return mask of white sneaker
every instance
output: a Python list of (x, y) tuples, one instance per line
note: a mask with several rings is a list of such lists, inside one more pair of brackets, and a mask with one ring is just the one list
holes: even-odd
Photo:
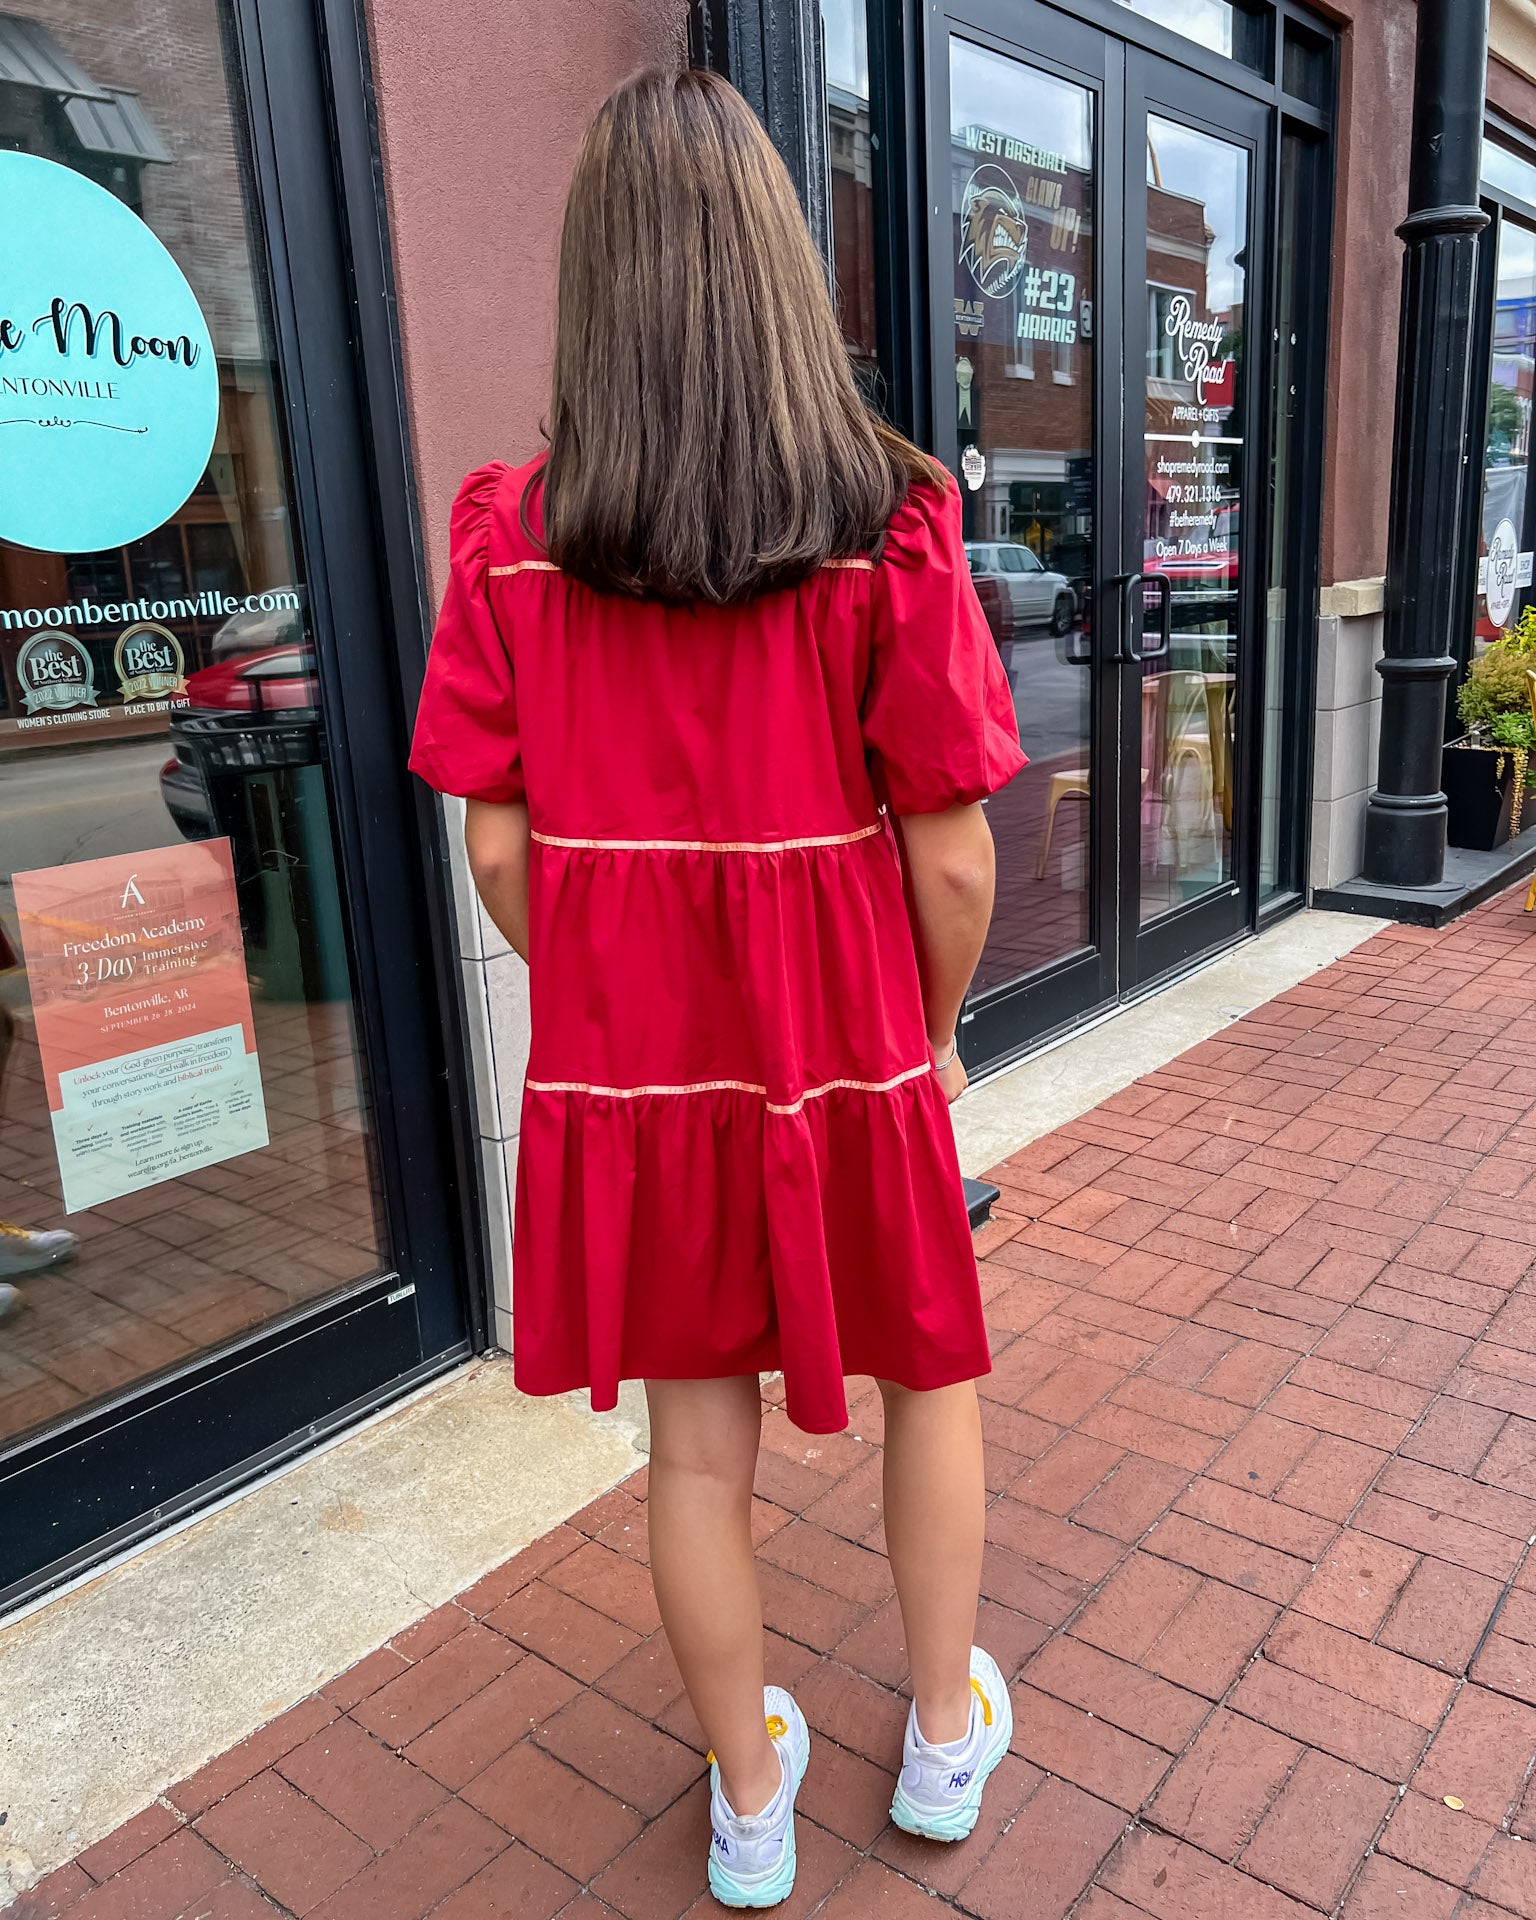
[(909, 1710), (902, 1767), (891, 1808), (892, 1822), (907, 1832), (939, 1841), (957, 1841), (969, 1835), (976, 1825), (985, 1783), (1009, 1749), (1014, 1719), (1005, 1681), (993, 1657), (973, 1646), (970, 1667), (972, 1698), (970, 1727), (961, 1741), (933, 1746), (919, 1733), (915, 1705)]
[(0, 1283), (0, 1320), (4, 1320), (20, 1309), (21, 1303), (20, 1290), (14, 1286)]
[(771, 1686), (764, 1688), (765, 1718), (783, 1769), (782, 1783), (770, 1804), (754, 1817), (740, 1818), (732, 1811), (721, 1790), (719, 1768), (710, 1758), (712, 1840), (708, 1874), (710, 1891), (719, 1903), (734, 1908), (768, 1908), (788, 1898), (793, 1889), (796, 1869), (794, 1802), (809, 1761), (809, 1731), (802, 1713), (787, 1691)]
[(78, 1249), (78, 1237), (65, 1230), (31, 1231), (0, 1220), (0, 1278), (11, 1279), (40, 1271), (73, 1257)]

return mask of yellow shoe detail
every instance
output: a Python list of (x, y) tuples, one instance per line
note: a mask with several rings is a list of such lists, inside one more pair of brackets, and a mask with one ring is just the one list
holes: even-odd
[[(765, 1725), (771, 1739), (777, 1740), (785, 1736), (788, 1730), (787, 1722), (782, 1716), (776, 1714), (765, 1717)], [(715, 1755), (712, 1749), (706, 1753), (707, 1764), (717, 1764)], [(988, 1724), (990, 1724), (990, 1708), (987, 1708)]]
[(987, 1695), (978, 1681), (974, 1677), (970, 1681), (971, 1688), (981, 1702), (983, 1709), (985, 1725), (989, 1727), (993, 1724), (993, 1710)]

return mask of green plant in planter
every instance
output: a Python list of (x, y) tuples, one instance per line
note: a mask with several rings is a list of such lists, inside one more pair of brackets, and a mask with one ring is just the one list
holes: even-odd
[(1506, 796), (1513, 788), (1513, 802), (1507, 815), (1509, 833), (1519, 834), (1527, 785), (1536, 785), (1536, 727), (1532, 717), (1529, 671), (1536, 668), (1536, 606), (1528, 606), (1517, 622), (1475, 658), (1457, 695), (1457, 711), (1466, 732), (1462, 740), (1447, 743), (1444, 762), (1447, 791), (1450, 795), (1453, 844), (1486, 847), (1497, 843), (1482, 838), (1493, 820), (1479, 794), (1497, 809), (1498, 799), (1484, 784), (1485, 777), (1469, 771), (1486, 754), (1492, 755), (1492, 777)]
[(1522, 717), (1527, 730), (1531, 727), (1528, 669), (1536, 668), (1536, 604), (1527, 606), (1517, 623), (1473, 661), (1457, 696), (1457, 711), (1474, 744), (1514, 748), (1518, 743), (1513, 739), (1499, 739), (1493, 732), (1494, 722), (1501, 717)]
[(1499, 713), (1490, 721), (1489, 730), (1494, 744), (1501, 748), (1524, 751), (1527, 755), (1536, 754), (1536, 723), (1528, 709), (1525, 713)]

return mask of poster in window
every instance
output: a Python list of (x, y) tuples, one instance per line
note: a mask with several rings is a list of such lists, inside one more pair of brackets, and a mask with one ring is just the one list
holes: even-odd
[(268, 1134), (230, 844), (220, 838), (15, 874), (14, 890), (66, 1212), (77, 1212), (267, 1145)]

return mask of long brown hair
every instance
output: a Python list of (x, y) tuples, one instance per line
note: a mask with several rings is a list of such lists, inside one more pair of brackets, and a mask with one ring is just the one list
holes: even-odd
[(564, 217), (548, 459), (542, 472), (544, 533), (550, 555), (564, 571), (601, 590), (682, 602), (730, 603), (805, 579), (829, 558), (879, 553), (887, 522), (915, 481), (943, 485), (941, 470), (864, 405), (840, 337), (823, 270), (782, 162), (742, 96), (716, 74), (652, 72), (628, 80), (598, 110), (580, 149)]

